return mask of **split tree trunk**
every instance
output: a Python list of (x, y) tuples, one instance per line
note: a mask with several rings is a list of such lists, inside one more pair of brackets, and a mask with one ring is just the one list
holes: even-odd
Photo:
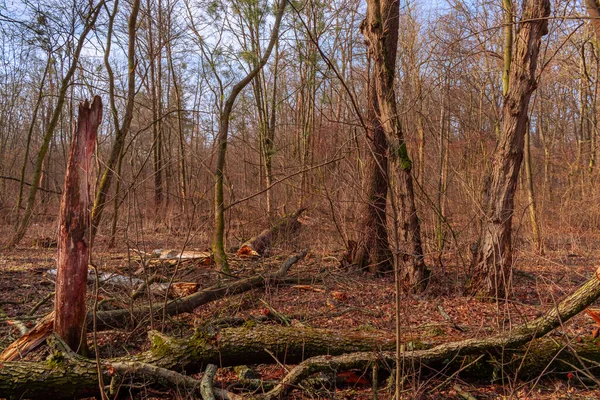
[(510, 85), (504, 100), (502, 129), (498, 144), (493, 156), (492, 171), (479, 247), (473, 261), (474, 269), (473, 277), (467, 289), (467, 293), (480, 297), (503, 297), (510, 287), (512, 258), (511, 249), (512, 218), (514, 210), (514, 196), (524, 152), (524, 138), (527, 126), (529, 99), (536, 86), (536, 67), (542, 37), (547, 33), (547, 18), (550, 13), (550, 0), (526, 0), (518, 35), (516, 39), (509, 80)]
[[(388, 143), (396, 143), (392, 150), (398, 158), (400, 168), (399, 187), (400, 192), (402, 225), (405, 238), (409, 246), (407, 257), (411, 262), (405, 264), (402, 275), (405, 284), (413, 291), (421, 291), (427, 286), (429, 273), (424, 262), (419, 221), (416, 210), (412, 173), (412, 164), (405, 144), (403, 129), (397, 108), (394, 86), (398, 43), (399, 19), (399, 0), (367, 0), (367, 15), (361, 26), (361, 31), (365, 38), (369, 55), (374, 64), (370, 76), (370, 110), (377, 121), (370, 129), (382, 129)], [(371, 211), (372, 215), (385, 214), (385, 202), (372, 197), (369, 202), (377, 201), (372, 207), (384, 208), (380, 211)], [(382, 175), (377, 178), (383, 178), (388, 186), (387, 167), (378, 161)], [(382, 224), (381, 219), (370, 224)], [(388, 151), (387, 145), (384, 154), (387, 159)], [(360, 250), (357, 254), (365, 251), (364, 247)], [(373, 133), (372, 141), (376, 140)], [(364, 238), (358, 242), (365, 242)]]
[(70, 348), (81, 353), (86, 352), (85, 331), (86, 305), (86, 291), (89, 256), (88, 252), (89, 218), (89, 178), (92, 166), (92, 159), (98, 127), (102, 119), (102, 102), (100, 97), (96, 96), (90, 105), (87, 100), (79, 106), (79, 113), (71, 147), (60, 208), (60, 222), (59, 226), (54, 329), (64, 340)]

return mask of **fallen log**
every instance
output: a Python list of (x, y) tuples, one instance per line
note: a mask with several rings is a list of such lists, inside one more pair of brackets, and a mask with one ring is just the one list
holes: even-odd
[[(283, 279), (291, 267), (306, 256), (309, 250), (304, 250), (299, 253), (287, 259), (276, 272), (265, 275), (257, 275), (232, 282), (225, 285), (217, 285), (197, 292), (188, 296), (179, 298), (167, 303), (154, 304), (152, 307), (148, 306), (138, 307), (132, 310), (126, 309), (122, 309), (106, 311), (100, 311), (96, 313), (97, 321), (96, 328), (98, 331), (122, 328), (128, 325), (134, 325), (143, 318), (147, 317), (152, 312), (156, 315), (163, 315), (163, 313), (170, 316), (193, 311), (197, 307), (228, 296), (245, 292), (256, 288), (260, 288), (270, 283), (275, 283)], [(88, 316), (88, 329), (92, 329), (93, 317), (90, 313)]]
[(294, 213), (286, 216), (277, 221), (276, 224), (269, 228), (264, 230), (257, 236), (250, 239), (241, 245), (237, 252), (238, 256), (250, 255), (253, 256), (259, 256), (264, 255), (265, 251), (271, 247), (274, 242), (275, 242), (283, 236), (287, 236), (293, 233), (299, 229), (301, 225), (298, 219), (307, 208), (301, 208)]
[[(323, 329), (300, 329), (295, 327), (259, 326), (252, 327), (228, 328), (220, 330), (202, 329), (187, 339), (177, 339), (165, 336), (155, 332), (150, 333), (152, 346), (148, 351), (135, 355), (101, 361), (104, 382), (110, 382), (112, 373), (125, 365), (152, 365), (158, 368), (192, 373), (200, 371), (203, 365), (211, 363), (222, 367), (243, 364), (266, 363), (274, 362), (273, 356), (283, 363), (297, 363), (308, 357), (323, 354), (339, 355), (348, 352), (383, 350), (390, 350), (395, 347), (392, 337), (369, 335), (362, 332), (339, 332)], [(94, 396), (98, 390), (97, 363), (92, 359), (87, 359), (79, 356), (63, 346), (58, 349), (48, 361), (36, 362), (0, 362), (0, 397), (35, 398), (66, 398)]]
[[(274, 356), (282, 362), (291, 364), (305, 359), (285, 377), (278, 386), (264, 397), (271, 398), (282, 398), (300, 381), (319, 371), (361, 369), (374, 364), (385, 366), (395, 364), (394, 342), (390, 339), (355, 333), (343, 333), (318, 329), (300, 329), (296, 327), (258, 326), (219, 330), (212, 332), (209, 328), (197, 331), (191, 338), (175, 339), (156, 334), (151, 336), (152, 348), (140, 354), (100, 362), (106, 382), (110, 378), (111, 364), (117, 362), (139, 362), (166, 369), (196, 372), (209, 362), (222, 366), (270, 362)], [(473, 356), (488, 355), (502, 361), (501, 367), (515, 366), (520, 376), (525, 377), (533, 373), (571, 371), (584, 360), (589, 360), (593, 367), (584, 370), (593, 374), (600, 364), (600, 348), (595, 341), (570, 344), (569, 351), (552, 339), (538, 341), (526, 346), (528, 342), (541, 337), (564, 323), (590, 305), (600, 296), (600, 279), (598, 270), (593, 278), (541, 317), (512, 331), (481, 339), (470, 339), (444, 344), (425, 350), (406, 351), (402, 353), (401, 364), (406, 373), (432, 371), (446, 373), (463, 369), (465, 365), (473, 364)], [(74, 354), (68, 350), (56, 354), (46, 362), (12, 362), (0, 363), (0, 395), (8, 397), (39, 398), (59, 398), (94, 395), (97, 390), (97, 364)], [(531, 366), (542, 365), (542, 372)]]
[[(519, 357), (520, 348), (535, 339), (542, 337), (585, 309), (600, 297), (600, 267), (593, 278), (542, 316), (531, 322), (508, 332), (481, 339), (469, 339), (443, 344), (429, 349), (403, 352), (401, 360), (403, 368), (409, 373), (416, 372), (409, 369), (416, 368), (421, 370), (425, 367), (432, 370), (439, 371), (458, 365), (464, 365), (469, 356), (488, 354), (493, 357), (502, 357), (505, 362), (515, 355), (520, 366), (528, 365), (532, 367), (520, 370), (521, 376), (538, 372), (533, 366), (539, 363), (545, 367), (551, 365), (556, 369), (566, 353), (559, 354), (548, 350), (553, 348), (551, 343), (534, 343), (529, 352)], [(376, 353), (369, 352), (343, 355), (338, 357), (319, 356), (306, 360), (292, 370), (265, 398), (281, 398), (291, 390), (297, 382), (319, 371), (362, 369), (374, 364), (395, 365), (397, 356), (391, 352)], [(568, 365), (579, 364), (582, 358), (598, 363), (600, 359), (600, 350), (596, 344), (592, 346), (576, 343), (572, 346), (578, 356), (565, 361)], [(527, 356), (536, 362), (527, 362)]]

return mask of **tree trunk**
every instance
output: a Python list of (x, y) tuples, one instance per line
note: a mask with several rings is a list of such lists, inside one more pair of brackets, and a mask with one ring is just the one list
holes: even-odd
[(96, 96), (90, 105), (87, 101), (79, 105), (79, 113), (71, 147), (60, 208), (60, 219), (58, 239), (58, 247), (54, 328), (56, 333), (61, 336), (70, 348), (83, 354), (87, 348), (85, 341), (86, 291), (89, 256), (88, 252), (89, 218), (89, 178), (92, 166), (92, 159), (98, 127), (102, 119), (102, 104), (100, 96)]
[(511, 247), (512, 217), (514, 210), (514, 196), (524, 151), (524, 137), (527, 126), (527, 114), (530, 97), (536, 86), (536, 79), (535, 75), (541, 39), (547, 32), (547, 18), (550, 12), (550, 0), (526, 0), (519, 31), (515, 44), (513, 59), (510, 74), (510, 86), (504, 100), (502, 128), (500, 138), (493, 156), (492, 171), (479, 247), (473, 261), (474, 270), (472, 279), (467, 289), (467, 293), (481, 297), (502, 297), (509, 291), (511, 278)]
[(220, 118), (219, 132), (217, 136), (216, 144), (217, 150), (217, 160), (214, 173), (215, 189), (214, 199), (215, 215), (215, 220), (212, 247), (217, 267), (225, 272), (229, 272), (229, 268), (224, 248), (224, 232), (225, 218), (224, 213), (225, 209), (223, 188), (226, 153), (228, 140), (230, 116), (236, 99), (240, 93), (256, 76), (262, 69), (267, 62), (278, 38), (279, 34), (279, 28), (287, 2), (286, 0), (280, 0), (276, 13), (275, 21), (268, 46), (256, 66), (242, 79), (234, 85), (224, 105)]
[(535, 246), (535, 252), (540, 255), (544, 255), (544, 249), (538, 217), (537, 207), (537, 203), (535, 195), (533, 178), (531, 160), (531, 144), (530, 146), (531, 136), (528, 123), (528, 128), (525, 134), (525, 143), (524, 164), (526, 179), (527, 196), (529, 205), (529, 211), (533, 238)]
[(88, 18), (85, 22), (85, 25), (76, 45), (73, 55), (72, 61), (66, 74), (62, 80), (55, 107), (52, 113), (52, 116), (44, 134), (43, 141), (36, 160), (34, 175), (32, 177), (24, 214), (20, 221), (17, 230), (11, 238), (6, 247), (11, 248), (17, 245), (25, 235), (32, 215), (40, 179), (42, 174), (42, 166), (50, 145), (51, 140), (62, 113), (68, 90), (71, 84), (71, 80), (79, 63), (79, 58), (87, 36), (93, 27), (104, 3), (100, 2), (96, 7), (91, 7)]
[[(130, 128), (133, 117), (133, 112), (135, 96), (135, 72), (136, 68), (135, 53), (136, 24), (140, 5), (140, 0), (134, 0), (128, 22), (128, 73), (127, 100), (122, 125), (119, 124), (118, 113), (115, 100), (115, 88), (114, 75), (109, 60), (112, 37), (112, 30), (113, 23), (118, 7), (118, 0), (115, 4), (113, 14), (110, 18), (109, 23), (107, 43), (104, 60), (105, 65), (109, 78), (109, 88), (110, 106), (113, 118), (114, 127), (116, 131), (115, 138), (106, 167), (100, 179), (91, 214), (92, 222), (92, 241), (96, 235), (102, 216), (114, 174), (114, 171), (123, 156), (125, 140)], [(114, 196), (119, 196), (117, 192)]]
[(369, 85), (369, 107), (367, 119), (368, 123), (368, 140), (369, 150), (367, 154), (367, 162), (365, 170), (364, 187), (364, 192), (368, 197), (363, 206), (360, 233), (353, 263), (357, 265), (360, 271), (367, 268), (373, 273), (391, 271), (393, 258), (389, 245), (386, 210), (388, 187), (388, 142), (384, 131), (377, 117), (378, 109), (378, 99), (375, 93), (376, 89), (371, 78)]
[[(399, 19), (399, 0), (367, 0), (367, 15), (361, 26), (361, 31), (366, 39), (369, 55), (373, 62), (373, 69), (370, 77), (372, 81), (370, 85), (372, 92), (370, 104), (378, 122), (375, 127), (380, 125), (388, 143), (397, 142), (393, 150), (398, 159), (400, 168), (399, 188), (401, 195), (401, 210), (403, 231), (409, 246), (408, 257), (412, 262), (406, 263), (402, 272), (404, 282), (411, 290), (420, 291), (427, 286), (429, 273), (424, 262), (420, 230), (420, 223), (417, 215), (414, 194), (412, 171), (412, 165), (404, 140), (404, 134), (400, 118), (397, 111), (396, 96), (394, 86), (398, 41)], [(383, 173), (387, 167), (383, 165), (379, 165)], [(385, 203), (382, 208), (385, 214)], [(374, 103), (375, 97), (378, 102)]]

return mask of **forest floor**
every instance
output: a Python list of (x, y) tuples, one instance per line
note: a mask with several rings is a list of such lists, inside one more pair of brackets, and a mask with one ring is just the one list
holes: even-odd
[[(290, 318), (292, 324), (349, 331), (368, 331), (393, 337), (395, 333), (394, 275), (378, 277), (344, 269), (339, 265), (345, 249), (335, 250), (311, 249), (307, 257), (292, 268), (290, 275), (302, 277), (318, 277), (313, 284), (293, 286), (269, 286), (209, 303), (188, 314), (140, 325), (133, 330), (100, 332), (97, 339), (101, 357), (112, 357), (142, 350), (148, 348), (147, 331), (152, 328), (174, 336), (187, 336), (199, 325), (225, 317), (248, 318), (262, 316), (267, 305)], [(540, 257), (517, 251), (514, 272), (514, 291), (509, 301), (486, 302), (463, 296), (462, 291), (467, 271), (456, 255), (447, 254), (432, 265), (433, 279), (427, 291), (419, 295), (403, 295), (400, 308), (403, 343), (420, 342), (435, 344), (468, 338), (483, 337), (507, 330), (539, 316), (584, 282), (600, 263), (600, 254), (595, 251), (579, 254), (555, 251)], [(48, 244), (30, 237), (17, 249), (0, 253), (0, 351), (20, 335), (14, 321), (19, 320), (30, 326), (34, 325), (36, 316), (41, 317), (52, 310), (53, 275), (47, 271), (56, 267), (56, 249), (39, 247)], [(166, 233), (154, 233), (144, 238), (143, 246), (123, 245), (114, 250), (107, 250), (102, 238), (96, 243), (100, 251), (94, 252), (93, 260), (99, 271), (126, 278), (123, 285), (102, 284), (100, 288), (103, 309), (129, 306), (128, 294), (136, 287), (130, 279), (142, 279), (151, 274), (159, 274), (174, 282), (197, 282), (201, 289), (215, 284), (221, 277), (212, 266), (197, 262), (170, 263), (142, 266), (138, 251), (150, 252), (154, 249), (204, 250), (191, 245), (184, 246), (185, 238), (178, 238)], [(522, 382), (502, 373), (494, 383), (444, 377), (411, 381), (405, 384), (405, 399), (465, 399), (470, 395), (477, 399), (517, 398), (522, 399), (600, 399), (600, 390), (586, 387), (575, 372), (570, 379), (543, 378), (530, 382)], [(242, 277), (275, 270), (299, 245), (289, 243), (277, 248), (270, 257), (248, 259), (232, 256), (232, 274)], [(296, 393), (296, 398), (373, 399), (370, 380), (357, 376), (348, 376), (335, 393), (318, 394)], [(583, 313), (566, 323), (561, 332), (573, 338), (589, 336), (597, 325), (587, 314)], [(286, 365), (262, 365), (255, 368), (264, 380), (284, 377)], [(221, 368), (216, 376), (215, 386), (226, 387), (237, 379), (232, 368)], [(148, 389), (136, 396), (142, 398), (184, 398), (177, 393)], [(383, 384), (378, 399), (392, 398)], [(44, 298), (45, 303), (30, 316), (32, 308)], [(150, 300), (144, 295), (135, 304), (144, 304)], [(29, 356), (35, 358), (44, 357), (42, 350)], [(93, 293), (91, 283), (87, 293)]]

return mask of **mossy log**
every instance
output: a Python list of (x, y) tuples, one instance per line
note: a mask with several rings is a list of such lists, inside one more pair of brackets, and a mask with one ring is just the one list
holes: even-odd
[[(392, 350), (395, 346), (392, 338), (359, 332), (353, 333), (319, 329), (257, 325), (238, 328), (226, 328), (221, 330), (201, 329), (189, 338), (177, 339), (154, 332), (150, 333), (151, 349), (140, 354), (101, 361), (105, 382), (110, 382), (111, 377), (110, 372), (116, 370), (111, 365), (122, 363), (137, 363), (150, 364), (160, 368), (193, 373), (200, 371), (204, 365), (213, 363), (221, 367), (245, 364), (268, 363), (276, 362), (273, 357), (284, 363), (295, 364), (309, 357), (325, 354), (338, 355), (349, 352), (359, 352), (385, 350)], [(69, 398), (95, 395), (98, 390), (97, 366), (95, 360), (83, 358), (61, 346), (58, 351), (45, 362), (6, 362), (0, 364), (0, 397), (35, 398)]]
[[(480, 365), (473, 361), (473, 356), (481, 356), (483, 360), (488, 353), (493, 357), (504, 360), (503, 365), (515, 355), (520, 365), (526, 364), (522, 357), (531, 357), (531, 351), (536, 349), (537, 344), (528, 349), (524, 356), (518, 353), (522, 347), (557, 328), (595, 302), (600, 296), (600, 267), (593, 277), (573, 293), (536, 320), (507, 332), (485, 338), (478, 338), (446, 343), (429, 349), (404, 352), (401, 356), (401, 361), (404, 368), (417, 369), (422, 373), (427, 369), (438, 371), (451, 371), (464, 368), (469, 363)], [(339, 357), (324, 357), (320, 356), (306, 360), (292, 370), (270, 394), (269, 398), (281, 397), (291, 389), (294, 384), (316, 372), (324, 370), (328, 371), (341, 369), (364, 368), (375, 363), (383, 362), (394, 365), (397, 357), (392, 353), (375, 353), (369, 352), (344, 355)], [(587, 357), (592, 360), (597, 359), (595, 346), (586, 346), (580, 350), (590, 353)], [(535, 356), (539, 358), (545, 347), (541, 346)], [(554, 363), (561, 359), (562, 352), (552, 359)], [(581, 345), (572, 345), (577, 349)], [(529, 364), (534, 365), (537, 361)]]
[(299, 229), (301, 225), (298, 219), (307, 208), (302, 208), (291, 214), (285, 216), (279, 220), (271, 227), (262, 231), (260, 234), (250, 239), (241, 245), (237, 252), (238, 255), (252, 255), (257, 256), (262, 255), (282, 236), (290, 235)]

